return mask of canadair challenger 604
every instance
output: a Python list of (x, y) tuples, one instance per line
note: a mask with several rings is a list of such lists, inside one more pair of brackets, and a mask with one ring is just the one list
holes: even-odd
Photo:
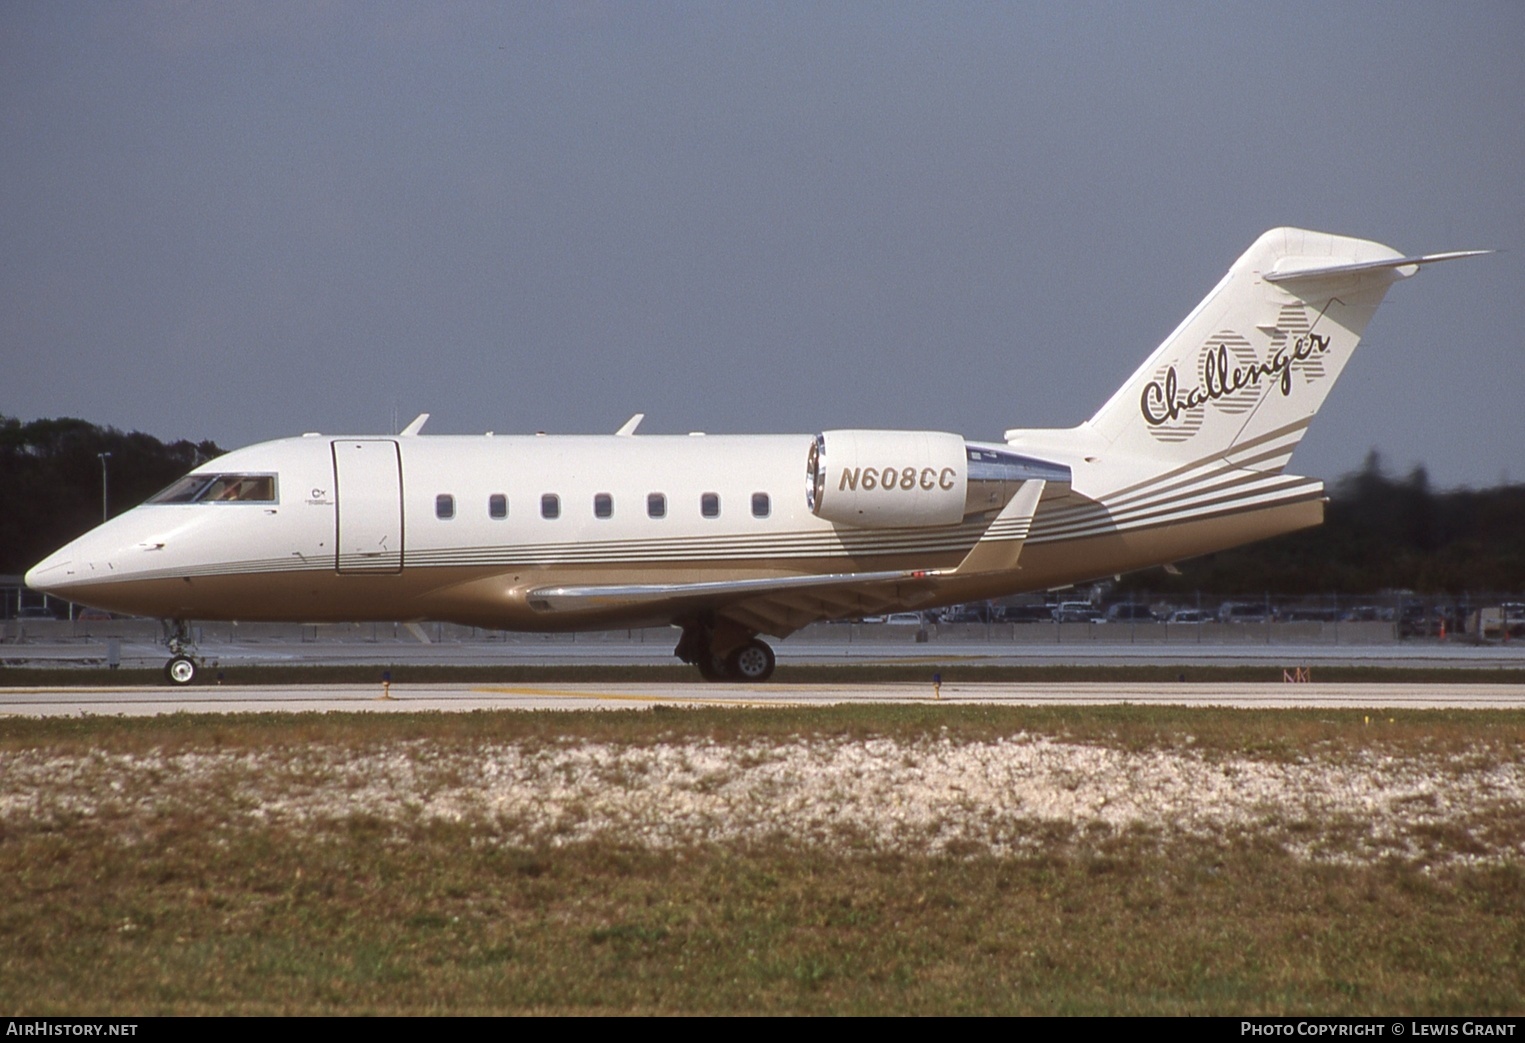
[(255, 445), (209, 461), (143, 504), (65, 546), (26, 574), (29, 586), (85, 605), (166, 620), (171, 682), (193, 681), (199, 662), (186, 640), (187, 620), (453, 622), (493, 629), (548, 631), (665, 625), (681, 628), (674, 653), (709, 679), (766, 680), (775, 655), (759, 634), (782, 638), (815, 621), (942, 605), (1047, 589), (1178, 560), (1315, 525), (1323, 518), (1323, 483), (1286, 472), (1288, 461), (1391, 284), (1427, 264), (1486, 251), (1407, 256), (1376, 242), (1284, 227), (1263, 234), (1198, 306), (1092, 418), (1072, 429), (1007, 431), (1001, 444), (935, 431), (843, 430), (780, 436), (642, 436), (639, 414), (613, 436), (422, 436), (423, 416), (397, 436), (302, 436)]

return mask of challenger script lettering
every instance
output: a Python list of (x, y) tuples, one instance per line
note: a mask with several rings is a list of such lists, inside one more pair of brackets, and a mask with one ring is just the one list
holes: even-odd
[(1151, 381), (1145, 387), (1140, 401), (1142, 415), (1150, 425), (1157, 426), (1176, 420), (1184, 413), (1211, 401), (1225, 398), (1245, 388), (1261, 384), (1264, 378), (1274, 378), (1283, 396), (1291, 395), (1293, 364), (1328, 351), (1331, 337), (1311, 333), (1296, 338), (1290, 350), (1280, 349), (1267, 361), (1244, 366), (1233, 364), (1226, 346), (1220, 345), (1209, 351), (1203, 361), (1202, 384), (1183, 393), (1179, 391), (1177, 374), (1174, 365), (1168, 370), (1163, 381)]

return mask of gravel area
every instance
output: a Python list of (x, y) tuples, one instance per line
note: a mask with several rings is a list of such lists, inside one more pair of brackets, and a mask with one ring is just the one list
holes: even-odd
[(99, 824), (130, 838), (151, 833), (157, 824), (192, 813), (210, 828), (306, 827), (320, 829), (360, 816), (401, 825), (440, 820), (472, 824), (485, 841), (530, 844), (605, 839), (657, 847), (782, 839), (866, 850), (1024, 856), (1060, 844), (1129, 832), (1169, 839), (1260, 836), (1303, 858), (1341, 862), (1396, 858), (1433, 864), (1519, 861), (1525, 853), (1525, 767), (1480, 750), (1467, 755), (1314, 754), (1292, 763), (1180, 751), (1133, 751), (1019, 735), (998, 741), (808, 739), (738, 743), (462, 745), (404, 741), (366, 750), (321, 745), (282, 750), (70, 755), (34, 751), (0, 754), (0, 826)]

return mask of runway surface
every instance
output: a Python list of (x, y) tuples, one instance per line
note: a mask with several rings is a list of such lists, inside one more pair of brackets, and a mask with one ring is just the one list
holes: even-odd
[[(958, 663), (991, 666), (1094, 665), (1341, 666), (1376, 665), (1407, 668), (1456, 667), (1484, 669), (1525, 668), (1525, 642), (1482, 646), (1428, 643), (1367, 645), (1257, 644), (1127, 644), (1007, 645), (985, 642), (922, 644), (781, 643), (775, 647), (780, 665), (897, 665)], [(330, 665), (373, 666), (377, 671), (400, 664), (454, 666), (553, 665), (670, 665), (676, 663), (670, 643), (594, 642), (527, 642), (512, 644), (444, 643), (425, 646), (398, 642), (324, 644), (203, 642), (198, 651), (209, 666)], [(0, 646), (0, 661), (13, 666), (101, 666), (107, 663), (106, 645), (35, 641), (22, 646)], [(149, 642), (123, 642), (118, 655), (125, 668), (158, 668), (167, 660), (166, 650)]]
[[(886, 624), (817, 624), (773, 645), (782, 665), (926, 665), (929, 678), (939, 665), (1105, 665), (1326, 666), (1373, 665), (1403, 668), (1454, 667), (1473, 669), (1525, 668), (1525, 641), (1481, 643), (1468, 639), (1400, 638), (1393, 622), (1290, 623), (1267, 624), (941, 624), (926, 631)], [(197, 654), (208, 667), (358, 665), (380, 671), (394, 666), (673, 665), (677, 631), (670, 627), (573, 634), (515, 634), (436, 623), (411, 629), (387, 624), (216, 624), (193, 626)], [(6, 623), (0, 630), (0, 667), (107, 666), (158, 669), (168, 657), (156, 623), (139, 620)]]
[(640, 709), (659, 705), (749, 707), (863, 704), (1109, 705), (1117, 704), (1255, 708), (1452, 709), (1525, 709), (1525, 685), (1482, 684), (1156, 683), (949, 683), (935, 691), (931, 684), (712, 685), (697, 683), (440, 684), (394, 685), (384, 692), (381, 685), (148, 687), (42, 688), (0, 689), (0, 715), (32, 717), (71, 715), (151, 715), (175, 713), (352, 712), (465, 712), (483, 710), (547, 710)]

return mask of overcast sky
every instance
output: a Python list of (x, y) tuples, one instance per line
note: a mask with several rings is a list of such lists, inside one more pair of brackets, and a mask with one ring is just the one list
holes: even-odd
[(428, 432), (611, 432), (638, 410), (646, 433), (808, 431), (837, 427), (935, 428), (993, 440), (1008, 426), (1069, 426), (1090, 416), (1265, 228), (1286, 224), (1376, 239), (1407, 253), (1494, 247), (1500, 255), (1433, 267), (1394, 288), (1292, 465), (1298, 472), (1333, 480), (1377, 447), (1395, 473), (1423, 462), (1438, 487), (1525, 481), (1525, 3), (1173, 4), (34, 2), (0, 6), (0, 413), (25, 419), (70, 415), (129, 430), (236, 445), (308, 431), (379, 434), (428, 410)]

